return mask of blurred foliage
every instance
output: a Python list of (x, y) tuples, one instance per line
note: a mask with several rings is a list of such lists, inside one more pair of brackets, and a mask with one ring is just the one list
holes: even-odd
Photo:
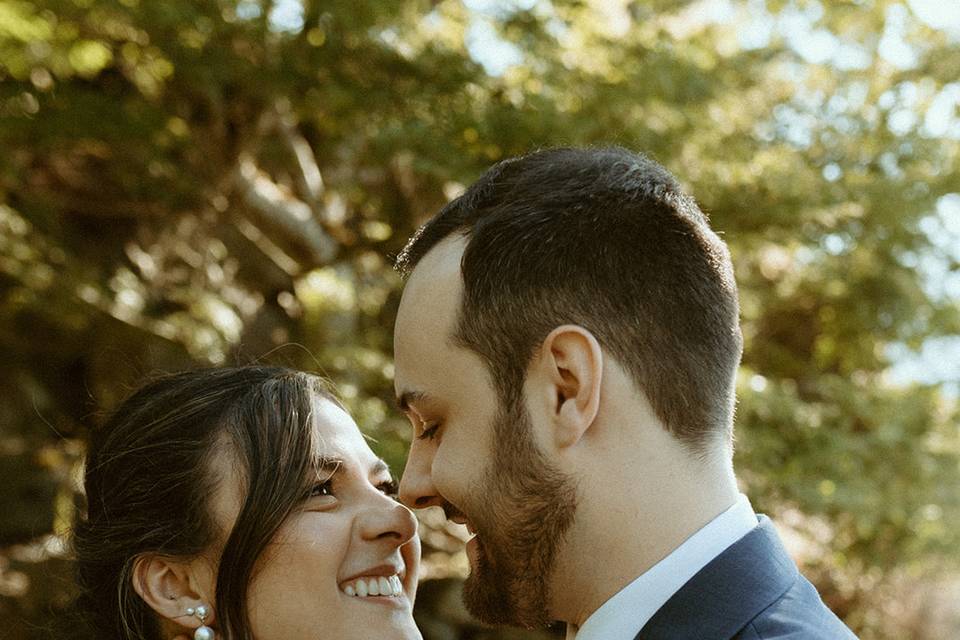
[[(957, 619), (960, 551), (960, 449), (956, 398), (938, 384), (905, 383), (892, 377), (893, 354), (918, 350), (932, 338), (960, 334), (957, 273), (960, 254), (960, 125), (956, 113), (960, 56), (958, 37), (922, 22), (909, 6), (887, 0), (824, 3), (802, 0), (608, 2), (561, 0), (542, 2), (215, 0), (3, 0), (0, 5), (0, 346), (0, 619), (12, 638), (34, 637), (70, 596), (69, 573), (59, 538), (73, 515), (82, 436), (141, 379), (154, 372), (259, 359), (323, 372), (335, 380), (358, 421), (397, 471), (402, 468), (407, 427), (392, 406), (391, 330), (400, 286), (389, 262), (415, 227), (494, 161), (549, 144), (619, 143), (649, 153), (682, 178), (731, 246), (741, 291), (746, 350), (740, 383), (737, 463), (741, 481), (759, 508), (775, 517), (827, 602), (864, 637), (940, 637)], [(454, 597), (463, 565), (455, 532), (436, 521), (423, 526), (430, 578), (417, 607), (427, 638), (546, 637), (482, 629), (470, 623)]]

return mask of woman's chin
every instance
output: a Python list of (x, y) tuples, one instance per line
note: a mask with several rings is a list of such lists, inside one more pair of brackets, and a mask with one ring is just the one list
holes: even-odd
[(352, 597), (343, 609), (345, 626), (348, 633), (338, 637), (363, 639), (372, 638), (379, 640), (420, 640), (422, 636), (417, 627), (412, 614), (412, 605), (406, 597), (370, 597), (364, 598)]

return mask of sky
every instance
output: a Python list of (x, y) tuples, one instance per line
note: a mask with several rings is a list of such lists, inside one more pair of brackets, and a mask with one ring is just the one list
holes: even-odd
[[(747, 0), (745, 4), (750, 18), (740, 29), (740, 44), (746, 48), (759, 48), (767, 45), (775, 35), (780, 35), (807, 61), (816, 63), (831, 62), (840, 68), (866, 67), (870, 61), (869, 52), (844, 42), (814, 24), (824, 11), (820, 2), (807, 2), (803, 9), (795, 8), (782, 11), (778, 19), (769, 13), (763, 0)], [(549, 2), (538, 3), (534, 0), (464, 0), (464, 4), (476, 14), (467, 36), (468, 51), (493, 75), (500, 75), (510, 66), (522, 62), (519, 51), (498, 36), (490, 19), (517, 10), (549, 11)], [(903, 27), (911, 16), (960, 40), (960, 0), (907, 0), (906, 4), (894, 4), (888, 10), (887, 27), (877, 53), (897, 66), (908, 67), (915, 63), (915, 51), (903, 37)], [(691, 30), (703, 25), (724, 23), (742, 19), (733, 0), (700, 0), (681, 10), (682, 18), (678, 20)], [(630, 25), (626, 9), (627, 0), (592, 0), (600, 15), (607, 20), (609, 33), (623, 35)]]

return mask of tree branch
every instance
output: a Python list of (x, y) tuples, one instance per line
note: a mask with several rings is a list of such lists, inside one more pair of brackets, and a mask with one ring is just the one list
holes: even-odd
[(314, 211), (308, 204), (290, 194), (276, 184), (262, 171), (256, 165), (251, 155), (245, 153), (239, 157), (234, 177), (234, 181), (258, 222), (266, 225), (283, 235), (286, 240), (306, 250), (315, 264), (328, 264), (337, 253), (338, 245), (326, 232), (314, 216)]
[(322, 199), (324, 192), (324, 185), (321, 173), (315, 156), (310, 145), (297, 129), (297, 122), (286, 101), (278, 102), (276, 107), (278, 128), (285, 142), (295, 158), (298, 170), (296, 177), (301, 194), (312, 207), (319, 217), (323, 217)]

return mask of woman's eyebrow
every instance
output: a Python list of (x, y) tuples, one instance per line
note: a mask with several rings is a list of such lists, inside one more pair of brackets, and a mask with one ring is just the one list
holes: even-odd
[[(315, 468), (317, 472), (325, 473), (332, 476), (334, 474), (345, 465), (345, 461), (341, 458), (328, 456), (318, 456), (315, 461)], [(369, 471), (370, 475), (378, 475), (385, 473), (392, 475), (389, 465), (382, 459), (378, 458), (371, 466)]]
[(316, 471), (328, 474), (332, 476), (334, 474), (343, 466), (344, 462), (342, 458), (326, 456), (319, 456), (315, 459), (314, 466)]

